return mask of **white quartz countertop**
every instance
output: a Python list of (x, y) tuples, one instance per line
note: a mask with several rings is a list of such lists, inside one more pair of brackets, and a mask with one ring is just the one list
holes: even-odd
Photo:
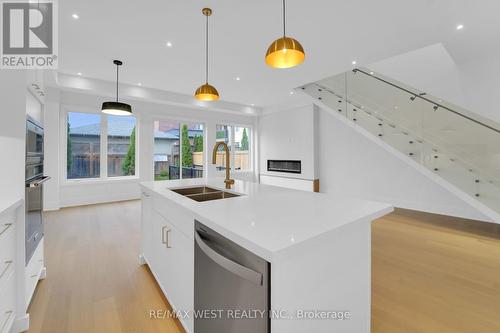
[(0, 199), (0, 214), (1, 214), (7, 210), (13, 208), (14, 208), (22, 204), (23, 200), (24, 199), (21, 198), (17, 199)]
[(237, 180), (230, 191), (244, 195), (238, 197), (202, 202), (198, 202), (173, 192), (169, 189), (204, 185), (224, 190), (223, 179), (193, 179), (147, 182), (141, 183), (143, 190), (155, 193), (184, 207), (194, 213), (196, 219), (228, 238), (267, 260), (272, 262), (274, 257), (281, 252), (302, 243), (351, 223), (364, 221), (369, 222), (393, 211), (393, 207), (389, 204), (321, 193), (316, 193), (301, 191)]

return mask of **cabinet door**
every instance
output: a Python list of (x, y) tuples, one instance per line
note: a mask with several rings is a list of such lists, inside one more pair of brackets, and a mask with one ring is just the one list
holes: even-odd
[[(157, 276), (169, 302), (175, 310), (182, 310), (189, 311), (193, 310), (194, 296), (194, 242), (173, 226), (173, 223), (155, 210), (153, 213), (156, 228), (154, 245), (158, 255), (158, 262), (153, 263), (153, 270)], [(181, 319), (188, 331), (192, 332), (192, 320), (186, 319)]]
[(151, 195), (143, 191), (142, 196), (142, 200), (141, 223), (141, 249), (142, 253), (145, 257), (149, 263), (150, 260), (154, 260), (155, 253), (154, 253), (152, 245), (153, 231), (154, 227), (153, 226), (154, 220), (153, 222), (152, 215), (153, 207)]

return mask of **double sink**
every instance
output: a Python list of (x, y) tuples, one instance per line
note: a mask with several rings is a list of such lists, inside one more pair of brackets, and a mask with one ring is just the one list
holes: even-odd
[(224, 199), (228, 198), (241, 196), (241, 195), (226, 191), (205, 186), (195, 186), (197, 187), (182, 188), (176, 189), (172, 189), (172, 191), (191, 199), (200, 202)]

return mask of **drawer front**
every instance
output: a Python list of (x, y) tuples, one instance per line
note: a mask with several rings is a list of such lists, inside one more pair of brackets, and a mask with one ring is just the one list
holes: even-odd
[[(15, 228), (15, 224), (0, 224), (0, 232), (4, 231), (0, 236), (0, 261), (10, 260), (14, 258), (15, 253), (16, 235)], [(2, 268), (0, 267), (0, 273)]]
[(15, 317), (15, 310), (16, 306), (15, 295), (16, 288), (15, 287), (15, 275), (11, 273), (9, 279), (5, 283), (4, 287), (0, 293), (0, 333), (9, 333)]
[(29, 305), (38, 281), (42, 269), (44, 265), (43, 252), (44, 254), (44, 238), (42, 238), (33, 256), (27, 266), (25, 271), (26, 295), (26, 304)]
[(16, 232), (15, 231), (15, 221), (11, 221), (1, 218), (0, 219), (0, 260), (10, 259), (15, 249)]
[(7, 286), (7, 282), (15, 272), (15, 264), (13, 259), (11, 260), (4, 260), (0, 262), (0, 293), (2, 293)]

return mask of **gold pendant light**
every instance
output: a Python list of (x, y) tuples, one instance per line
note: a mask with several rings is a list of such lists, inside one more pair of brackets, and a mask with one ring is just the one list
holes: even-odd
[(213, 101), (219, 99), (219, 94), (216, 88), (208, 83), (209, 63), (209, 53), (208, 48), (209, 44), (209, 33), (208, 29), (209, 29), (208, 19), (212, 12), (211, 8), (202, 8), (202, 12), (206, 17), (206, 82), (196, 90), (195, 94), (195, 98), (202, 101)]
[(267, 51), (265, 59), (267, 65), (276, 68), (288, 68), (296, 66), (302, 63), (305, 58), (305, 53), (303, 48), (299, 42), (296, 39), (286, 36), (286, 13), (285, 0), (283, 0), (283, 37), (276, 40), (270, 45)]

